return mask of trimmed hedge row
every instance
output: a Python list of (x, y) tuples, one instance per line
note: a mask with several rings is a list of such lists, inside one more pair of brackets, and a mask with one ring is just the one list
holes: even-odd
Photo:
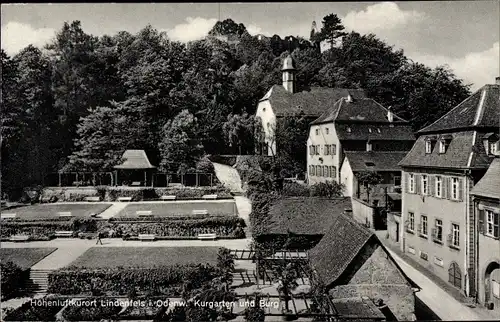
[(84, 201), (86, 197), (100, 197), (102, 201), (115, 201), (120, 197), (132, 197), (132, 201), (157, 200), (163, 195), (175, 195), (178, 200), (190, 200), (201, 199), (203, 195), (212, 194), (217, 194), (219, 199), (231, 199), (232, 197), (229, 190), (222, 186), (210, 187), (196, 187), (174, 188), (145, 188), (117, 187), (99, 186), (94, 188), (45, 188), (43, 192), (43, 199), (47, 200), (54, 196), (58, 201), (71, 202)]
[(182, 285), (187, 282), (194, 288), (199, 288), (205, 283), (220, 275), (220, 271), (215, 266), (209, 265), (193, 264), (191, 265), (180, 265), (152, 268), (110, 268), (91, 270), (83, 268), (70, 268), (64, 269), (50, 273), (48, 279), (49, 283), (48, 288), (49, 293), (64, 295), (91, 295), (95, 296), (104, 295), (127, 295), (133, 290), (139, 294), (145, 294), (149, 296), (159, 295), (176, 296), (181, 296), (182, 290)]
[(98, 227), (96, 219), (88, 218), (76, 218), (71, 220), (61, 221), (56, 220), (40, 221), (8, 221), (2, 222), (0, 229), (0, 235), (5, 238), (15, 235), (27, 235), (38, 240), (41, 238), (50, 238), (54, 235), (56, 231), (92, 232), (96, 232)]
[(185, 237), (183, 236), (195, 237), (199, 234), (206, 233), (215, 233), (220, 237), (244, 238), (245, 234), (243, 228), (245, 227), (245, 223), (243, 219), (239, 217), (229, 217), (211, 217), (199, 219), (170, 220), (166, 219), (159, 221), (125, 221), (111, 220), (106, 224), (107, 228), (111, 229), (117, 232), (117, 236), (125, 236), (129, 237), (136, 236), (140, 234), (154, 234), (157, 236), (168, 236)]

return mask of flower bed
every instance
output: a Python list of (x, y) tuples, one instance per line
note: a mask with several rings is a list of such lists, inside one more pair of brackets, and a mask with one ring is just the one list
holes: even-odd
[(123, 221), (118, 219), (113, 219), (108, 222), (107, 227), (117, 232), (117, 236), (129, 236), (127, 237), (137, 236), (140, 234), (154, 234), (161, 237), (172, 236), (180, 237), (187, 236), (195, 238), (198, 234), (209, 233), (216, 233), (218, 237), (225, 237), (244, 238), (245, 234), (243, 228), (245, 227), (245, 223), (243, 219), (238, 217), (231, 217), (223, 216), (221, 217), (212, 217), (197, 219), (186, 219), (182, 220), (167, 218), (154, 218), (154, 220), (136, 220), (132, 221), (128, 220)]
[(29, 270), (26, 269), (24, 270), (13, 262), (12, 261), (4, 262), (3, 259), (0, 264), (1, 278), (1, 299), (2, 301), (13, 297), (18, 289), (22, 287), (29, 278)]
[[(56, 321), (56, 315), (63, 307), (61, 303), (65, 300), (61, 299), (59, 302), (57, 297), (50, 296), (45, 298), (39, 299), (33, 303), (29, 301), (25, 303), (16, 309), (10, 310), (1, 318), (5, 321)], [(43, 305), (43, 303), (39, 303), (42, 305), (35, 305), (39, 302), (45, 301), (50, 302), (55, 305)]]
[(103, 319), (111, 319), (116, 320), (116, 317), (122, 309), (122, 307), (118, 305), (103, 305), (103, 303), (109, 304), (110, 300), (106, 298), (87, 298), (82, 301), (92, 304), (90, 305), (68, 305), (62, 313), (63, 318), (69, 321), (99, 321)]
[(7, 238), (13, 235), (26, 235), (30, 236), (30, 240), (41, 240), (53, 238), (56, 231), (74, 231), (76, 236), (78, 232), (96, 232), (98, 227), (96, 219), (88, 218), (76, 218), (64, 221), (60, 220), (26, 221), (8, 221), (2, 222), (0, 229), (1, 238)]
[(116, 268), (86, 269), (79, 268), (73, 269), (64, 269), (49, 274), (49, 281), (48, 292), (56, 294), (67, 295), (125, 295), (129, 293), (131, 289), (135, 289), (139, 294), (174, 296), (180, 296), (182, 292), (182, 284), (188, 281), (196, 288), (218, 276), (218, 269), (211, 265), (195, 264), (181, 265), (167, 266), (155, 268)]

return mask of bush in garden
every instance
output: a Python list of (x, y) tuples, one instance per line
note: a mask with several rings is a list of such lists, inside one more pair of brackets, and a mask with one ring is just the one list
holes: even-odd
[(310, 190), (308, 186), (295, 182), (285, 182), (283, 186), (282, 195), (287, 196), (295, 197), (306, 196), (310, 196)]
[(220, 270), (211, 265), (192, 264), (190, 265), (179, 265), (150, 268), (116, 268), (88, 269), (76, 267), (76, 268), (69, 267), (49, 274), (49, 281), (48, 292), (51, 293), (65, 295), (91, 295), (93, 290), (104, 290), (107, 295), (127, 295), (131, 288), (135, 288), (138, 294), (180, 296), (182, 284), (187, 281), (191, 284), (193, 288), (199, 288), (205, 283), (220, 275)]
[(340, 197), (342, 196), (345, 186), (342, 184), (340, 184), (335, 181), (328, 181), (326, 182), (318, 183), (311, 186), (311, 196), (320, 197), (330, 197), (328, 198)]
[[(4, 321), (56, 321), (56, 315), (63, 307), (59, 305), (49, 306), (44, 305), (38, 306), (33, 306), (30, 300), (19, 307), (10, 311), (3, 316), (2, 317)], [(46, 297), (40, 300), (52, 301), (56, 302), (58, 298), (52, 297)], [(64, 299), (60, 299), (61, 303)]]
[(56, 231), (65, 231), (88, 232), (96, 232), (98, 227), (97, 220), (93, 218), (75, 218), (68, 220), (65, 218), (53, 218), (49, 219), (43, 219), (42, 221), (18, 219), (10, 221), (3, 221), (0, 227), (0, 235), (4, 238), (14, 235), (28, 235), (33, 240), (48, 240), (53, 237)]
[(213, 164), (208, 158), (209, 157), (204, 157), (197, 162), (196, 167), (196, 171), (200, 173), (208, 173), (212, 174), (216, 172), (215, 171)]
[(62, 314), (64, 318), (70, 321), (98, 321), (104, 319), (109, 319), (115, 318), (122, 308), (119, 306), (101, 306), (101, 298), (89, 298), (84, 300), (90, 301), (95, 300), (97, 301), (97, 305), (89, 306), (70, 305), (66, 307)]
[(25, 271), (17, 265), (10, 261), (8, 262), (0, 262), (1, 286), (1, 294), (2, 300), (4, 300), (12, 297), (19, 288), (22, 287), (25, 282), (29, 277), (29, 271)]
[(250, 297), (249, 302), (250, 303), (255, 303), (255, 305), (246, 307), (244, 313), (245, 321), (250, 322), (258, 322), (265, 321), (265, 310), (259, 304), (261, 298), (260, 294), (256, 293), (255, 293), (253, 297)]

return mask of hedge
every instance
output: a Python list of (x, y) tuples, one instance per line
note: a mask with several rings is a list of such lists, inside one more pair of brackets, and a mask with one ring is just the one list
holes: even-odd
[(91, 218), (76, 218), (64, 221), (54, 220), (32, 221), (8, 221), (2, 222), (0, 229), (0, 235), (5, 238), (15, 235), (27, 235), (37, 240), (47, 238), (52, 238), (56, 231), (91, 232), (96, 232), (98, 228), (96, 219)]
[(106, 226), (109, 229), (113, 229), (117, 234), (117, 236), (136, 236), (139, 234), (154, 234), (157, 236), (175, 236), (179, 237), (188, 236), (195, 237), (199, 234), (206, 233), (215, 233), (220, 237), (244, 238), (245, 234), (243, 228), (245, 227), (245, 223), (243, 219), (239, 217), (226, 217), (211, 217), (199, 219), (188, 219), (180, 220), (167, 218), (156, 221), (128, 221), (130, 220), (123, 221), (116, 219), (110, 220)]
[(192, 288), (199, 288), (205, 283), (220, 275), (220, 271), (215, 266), (198, 264), (196, 265), (191, 264), (189, 265), (179, 265), (151, 268), (107, 268), (90, 270), (83, 268), (67, 268), (50, 273), (48, 277), (48, 293), (64, 295), (128, 295), (133, 288), (138, 294), (146, 294), (149, 296), (159, 295), (176, 296), (181, 296), (182, 292), (182, 284), (189, 283)]
[(6, 300), (15, 296), (16, 292), (24, 285), (29, 278), (29, 270), (23, 270), (22, 268), (10, 261), (8, 262), (0, 262), (1, 286), (1, 301)]
[(121, 306), (106, 305), (102, 305), (101, 301), (108, 301), (111, 299), (103, 298), (87, 298), (82, 301), (96, 301), (96, 305), (83, 306), (73, 305), (68, 305), (62, 313), (63, 318), (69, 321), (100, 321), (104, 319), (108, 319), (112, 318), (115, 320), (118, 313), (122, 310)]
[[(57, 298), (50, 296), (52, 297), (47, 297), (37, 300), (45, 300), (49, 301), (54, 302), (55, 305), (51, 306), (47, 305), (33, 306), (30, 300), (19, 307), (8, 312), (2, 317), (4, 321), (56, 321), (56, 314), (64, 307), (61, 305), (56, 305), (60, 303), (58, 303)], [(61, 304), (65, 299), (60, 299)]]

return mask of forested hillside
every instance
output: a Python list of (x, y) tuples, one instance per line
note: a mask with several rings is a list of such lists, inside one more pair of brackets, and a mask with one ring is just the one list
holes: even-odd
[[(103, 171), (111, 169), (125, 149), (144, 149), (160, 171), (188, 171), (203, 154), (253, 154), (254, 114), (258, 101), (272, 85), (281, 83), (281, 61), (288, 53), (292, 53), (297, 69), (297, 88), (304, 91), (311, 86), (364, 88), (369, 95), (386, 106), (391, 106), (398, 115), (410, 121), (416, 130), (432, 122), (469, 95), (469, 87), (444, 66), (433, 69), (407, 59), (403, 51), (395, 49), (372, 34), (346, 33), (336, 15), (329, 15), (324, 18), (322, 29), (308, 40), (297, 37), (252, 37), (244, 26), (229, 19), (217, 23), (205, 39), (184, 43), (170, 41), (166, 35), (148, 25), (135, 35), (122, 31), (114, 35), (94, 36), (86, 33), (79, 21), (65, 23), (52, 42), (42, 49), (29, 46), (11, 58), (2, 49), (2, 142), (1, 151), (2, 190), (8, 192), (33, 184), (41, 184), (46, 174), (60, 170)], [(320, 53), (318, 42), (333, 44), (332, 48)]]

